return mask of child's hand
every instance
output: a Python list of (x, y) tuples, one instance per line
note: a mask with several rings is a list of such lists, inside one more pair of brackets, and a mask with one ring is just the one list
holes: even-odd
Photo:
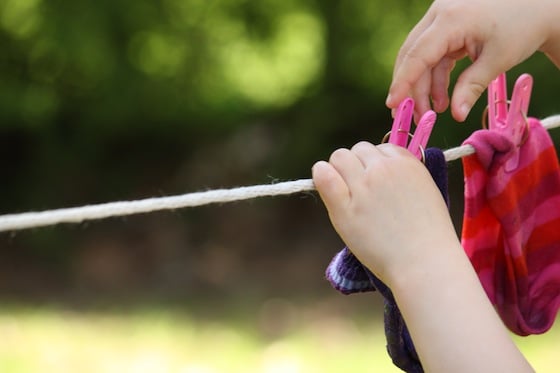
[(349, 150), (341, 148), (332, 154), (329, 162), (317, 162), (313, 168), (313, 180), (327, 208), (334, 227), (357, 258), (381, 279), (391, 290), (407, 325), (425, 370), (432, 372), (534, 372), (516, 347), (493, 308), (457, 238), (442, 196), (426, 168), (404, 148), (389, 144), (376, 146), (362, 141)]
[(440, 249), (449, 250), (458, 246), (458, 240), (445, 203), (435, 183), (424, 165), (410, 154), (406, 149), (390, 144), (375, 146), (366, 142), (360, 142), (351, 149), (339, 149), (331, 155), (329, 162), (317, 162), (313, 168), (313, 180), (326, 206), (333, 225), (343, 240), (359, 260), (390, 286), (392, 277), (412, 268), (427, 269), (432, 265), (431, 255), (439, 255)]
[(387, 101), (387, 107), (394, 108), (408, 95), (415, 99), (417, 116), (430, 109), (430, 98), (436, 111), (440, 112), (445, 111), (449, 104), (448, 92), (450, 73), (456, 61), (468, 57), (474, 62), (460, 74), (456, 83), (451, 100), (451, 109), (453, 117), (459, 121), (464, 121), (471, 108), (492, 80), (501, 73), (522, 62), (539, 49), (547, 54), (560, 67), (560, 23), (557, 18), (560, 14), (560, 0), (546, 0), (535, 2), (520, 0), (472, 0), (468, 1), (454, 0), (436, 0), (425, 15), (410, 33), (399, 52), (394, 69), (393, 80)]

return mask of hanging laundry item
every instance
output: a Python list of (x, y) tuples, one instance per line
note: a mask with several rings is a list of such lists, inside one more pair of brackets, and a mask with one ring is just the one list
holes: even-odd
[[(526, 117), (523, 110), (513, 109), (511, 105), (508, 116), (515, 115), (520, 116), (522, 135), (514, 139), (509, 131), (497, 130), (491, 126), (489, 130), (478, 130), (463, 143), (472, 145), (477, 150), (475, 154), (463, 158), (465, 185), (465, 204), (462, 234), (462, 244), (489, 298), (507, 327), (518, 335), (540, 334), (546, 331), (552, 326), (560, 304), (560, 170), (555, 149), (548, 133), (537, 119)], [(512, 97), (512, 106), (517, 98)], [(507, 125), (512, 125), (513, 121), (509, 120)]]
[[(384, 316), (385, 332), (387, 343), (387, 350), (394, 364), (404, 371), (412, 373), (423, 372), (423, 370), (406, 325), (390, 289), (360, 262), (351, 252), (348, 248), (344, 248), (333, 258), (326, 271), (326, 276), (334, 288), (345, 294), (378, 290), (384, 299)], [(441, 150), (434, 148), (430, 148), (425, 151), (425, 164), (447, 203), (448, 199), (447, 191), (448, 187), (447, 168), (445, 158)]]

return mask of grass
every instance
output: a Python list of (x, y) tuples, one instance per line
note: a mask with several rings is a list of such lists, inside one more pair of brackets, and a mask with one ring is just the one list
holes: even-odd
[[(179, 372), (183, 373), (250, 372), (268, 373), (331, 372), (361, 371), (368, 372), (401, 372), (393, 366), (385, 352), (381, 317), (345, 317), (338, 313), (323, 312), (321, 304), (302, 307), (290, 302), (274, 300), (272, 304), (264, 303), (255, 311), (232, 312), (232, 318), (216, 317), (198, 312), (187, 312), (183, 309), (162, 306), (110, 311), (70, 311), (55, 307), (4, 307), (0, 314), (0, 371), (9, 373), (46, 372)], [(555, 372), (560, 361), (557, 351), (560, 347), (560, 328), (556, 327), (545, 335), (515, 339), (538, 372)]]

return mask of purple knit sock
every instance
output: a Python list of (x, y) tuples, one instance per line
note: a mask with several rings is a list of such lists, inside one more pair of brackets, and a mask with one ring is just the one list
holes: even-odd
[[(345, 294), (378, 290), (384, 299), (384, 320), (387, 345), (387, 350), (394, 364), (404, 371), (412, 373), (424, 372), (412, 341), (411, 337), (390, 289), (360, 262), (346, 246), (342, 251), (336, 254), (326, 270), (326, 276), (334, 288)], [(447, 191), (448, 187), (447, 166), (442, 150), (435, 148), (430, 148), (425, 151), (425, 164), (448, 205), (449, 203)]]

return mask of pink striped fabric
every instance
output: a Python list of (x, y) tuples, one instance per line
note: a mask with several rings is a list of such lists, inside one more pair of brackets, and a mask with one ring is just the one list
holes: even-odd
[[(523, 335), (544, 333), (552, 326), (560, 304), (560, 170), (555, 149), (548, 133), (537, 119), (529, 118), (529, 138), (519, 147), (497, 131), (481, 130), (474, 133), (463, 143), (472, 145), (476, 149), (476, 153), (463, 159), (465, 182), (465, 205), (462, 235), (462, 244), (474, 267), (485, 290), (507, 327), (516, 334)], [(504, 166), (513, 153), (520, 151), (520, 162), (515, 170), (508, 172)]]

